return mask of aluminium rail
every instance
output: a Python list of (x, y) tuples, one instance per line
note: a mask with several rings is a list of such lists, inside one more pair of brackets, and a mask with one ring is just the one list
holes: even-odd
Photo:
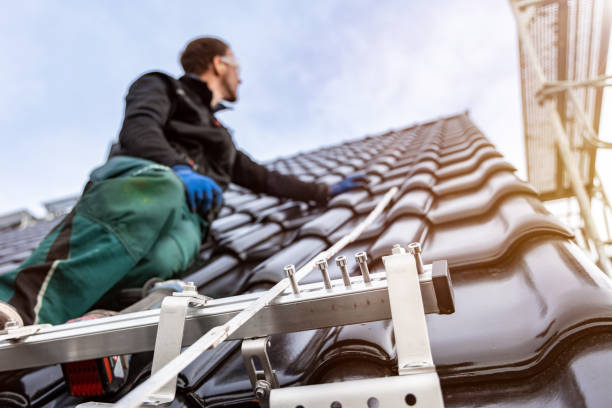
[[(112, 355), (128, 354), (153, 350), (160, 316), (160, 309), (156, 309), (48, 327), (19, 341), (2, 340), (0, 335), (0, 371), (5, 371), (67, 362), (87, 360)], [(230, 340), (265, 336), (272, 334), (300, 331), (324, 327), (361, 323), (391, 318), (387, 283), (384, 272), (371, 273), (371, 284), (366, 285), (361, 277), (351, 277), (351, 287), (346, 287), (341, 279), (331, 281), (333, 290), (326, 290), (321, 282), (300, 285), (300, 298), (295, 298), (290, 290), (285, 291), (257, 314), (256, 319), (251, 320), (229, 336)], [(191, 309), (187, 314), (182, 345), (187, 346), (194, 343), (204, 332), (229, 321), (245, 309), (260, 296), (260, 292), (206, 301), (205, 307)], [(432, 270), (420, 276), (421, 290), (426, 313), (435, 313), (448, 307), (439, 303), (434, 286), (441, 284), (435, 279), (441, 276), (438, 270)]]
[[(386, 273), (370, 273), (367, 266), (367, 255), (362, 251), (355, 256), (361, 271), (361, 277), (349, 277), (345, 257), (337, 257), (336, 262), (342, 273), (342, 279), (330, 280), (327, 269), (327, 260), (348, 244), (358, 238), (365, 228), (379, 216), (399, 189), (393, 188), (379, 202), (369, 216), (350, 233), (330, 248), (316, 256), (298, 271), (291, 265), (285, 268), (288, 276), (267, 292), (248, 294), (214, 300), (200, 296), (192, 285), (184, 285), (184, 290), (165, 298), (160, 309), (50, 327), (30, 326), (9, 329), (0, 339), (0, 370), (4, 370), (95, 358), (155, 349), (151, 377), (115, 403), (119, 407), (138, 407), (142, 404), (160, 406), (175, 400), (177, 373), (208, 349), (213, 348), (227, 339), (243, 339), (242, 352), (255, 393), (262, 407), (280, 407), (331, 402), (340, 396), (346, 407), (361, 406), (364, 402), (396, 405), (400, 400), (415, 406), (443, 407), (441, 388), (432, 358), (424, 313), (454, 313), (452, 286), (446, 261), (437, 261), (430, 265), (423, 265), (420, 256), (420, 245), (416, 243), (409, 245), (411, 256), (399, 245), (395, 245), (390, 256), (382, 257)], [(280, 388), (267, 354), (271, 334), (283, 333), (388, 319), (392, 319), (396, 340), (399, 377), (349, 381), (337, 386), (321, 385)], [(298, 282), (316, 267), (322, 272), (324, 281), (299, 286)], [(87, 402), (80, 407), (106, 406), (111, 404)], [(256, 371), (255, 358), (264, 365), (264, 371)], [(188, 348), (180, 353), (181, 347), (189, 344)], [(205, 334), (197, 340), (197, 335), (207, 330)]]

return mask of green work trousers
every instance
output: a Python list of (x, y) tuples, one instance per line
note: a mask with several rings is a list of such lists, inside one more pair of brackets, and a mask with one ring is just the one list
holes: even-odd
[(0, 276), (0, 300), (10, 303), (18, 310), (26, 324), (52, 323), (59, 324), (86, 313), (105, 293), (131, 287), (139, 287), (152, 277), (167, 279), (184, 270), (196, 259), (207, 224), (200, 216), (189, 211), (186, 201), (183, 184), (170, 168), (150, 161), (126, 156), (117, 156), (92, 172), (84, 193), (74, 208), (43, 240), (32, 254), (16, 270)]

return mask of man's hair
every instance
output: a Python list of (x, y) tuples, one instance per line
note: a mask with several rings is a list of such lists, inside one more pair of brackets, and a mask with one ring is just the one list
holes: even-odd
[(219, 39), (211, 37), (202, 37), (193, 40), (188, 43), (180, 58), (180, 62), (185, 72), (200, 75), (207, 70), (215, 56), (223, 56), (229, 48), (229, 45)]

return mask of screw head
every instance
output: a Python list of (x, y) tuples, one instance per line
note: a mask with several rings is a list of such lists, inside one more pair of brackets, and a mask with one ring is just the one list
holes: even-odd
[(293, 275), (295, 272), (295, 266), (292, 264), (290, 264), (284, 267), (284, 272), (289, 276)]
[(335, 258), (336, 265), (339, 267), (343, 267), (347, 265), (347, 258), (344, 256), (339, 256)]
[(195, 282), (185, 282), (181, 284), (182, 292), (187, 292), (191, 293), (193, 292), (197, 293), (197, 288), (194, 283)]
[(399, 244), (394, 244), (392, 248), (392, 254), (401, 254), (405, 253), (405, 251), (403, 247)]
[(419, 242), (414, 242), (408, 245), (408, 247), (409, 249), (412, 254), (421, 253), (421, 247)]
[(317, 267), (321, 270), (326, 270), (328, 267), (327, 261), (325, 259), (321, 259), (316, 262)]
[(367, 257), (367, 253), (364, 251), (362, 251), (355, 254), (355, 258), (358, 263), (366, 263), (368, 258)]

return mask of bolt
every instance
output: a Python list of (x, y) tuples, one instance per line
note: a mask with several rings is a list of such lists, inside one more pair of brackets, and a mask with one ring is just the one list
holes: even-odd
[(18, 328), (19, 326), (19, 325), (18, 321), (13, 318), (10, 318), (5, 322), (4, 329), (5, 330), (14, 328)]
[(258, 380), (255, 385), (255, 394), (258, 400), (261, 400), (266, 399), (271, 388), (271, 386), (269, 382), (265, 380)]
[(395, 255), (399, 254), (403, 254), (405, 253), (405, 249), (399, 244), (394, 244), (392, 248), (392, 254)]
[(408, 247), (411, 253), (419, 253), (419, 255), (422, 251), (421, 252), (421, 247), (419, 242), (413, 242), (408, 245)]
[(182, 292), (185, 293), (198, 293), (197, 290), (197, 288), (194, 282), (183, 282), (185, 283), (181, 283)]
[(413, 255), (415, 259), (417, 270), (419, 274), (423, 274), (424, 272), (424, 268), (420, 253), (422, 252), (420, 244), (418, 242), (414, 242), (410, 244), (409, 243), (408, 247), (410, 251)]
[(341, 271), (345, 287), (350, 287), (351, 285), (349, 274), (347, 267), (346, 268), (347, 262), (347, 258), (344, 256), (337, 256), (335, 260), (336, 264)]
[(284, 267), (284, 270), (286, 274), (290, 280), (293, 291), (293, 293), (297, 295), (298, 294), (300, 293), (300, 290), (294, 275), (296, 271), (294, 266), (295, 265), (291, 264)]
[(326, 289), (331, 289), (332, 287), (328, 271), (328, 265), (326, 259), (322, 259), (316, 262), (317, 266), (321, 272)]
[(362, 251), (355, 254), (355, 258), (359, 265), (363, 278), (364, 282), (367, 283), (371, 282), (371, 280), (367, 263), (367, 255), (365, 251)]

